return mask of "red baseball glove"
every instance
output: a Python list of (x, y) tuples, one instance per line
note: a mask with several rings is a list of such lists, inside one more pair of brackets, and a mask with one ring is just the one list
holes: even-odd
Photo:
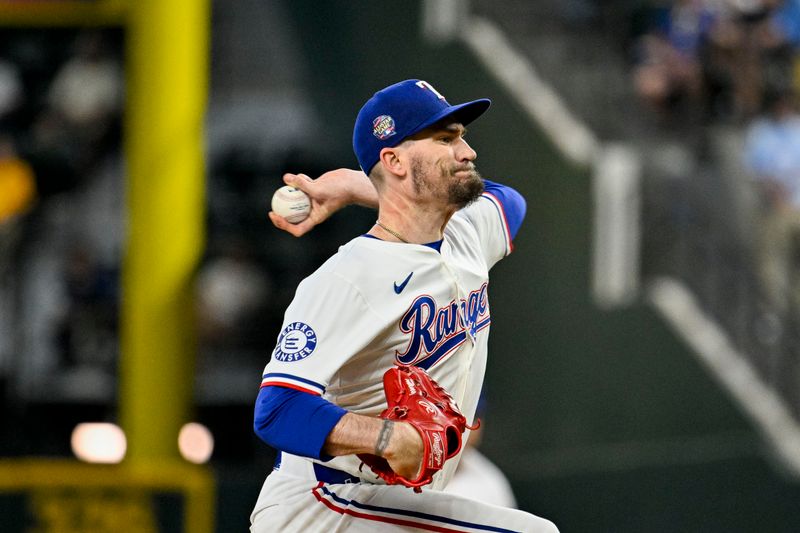
[(410, 480), (395, 473), (385, 459), (372, 454), (359, 454), (358, 457), (367, 465), (388, 484), (401, 484), (421, 493), (421, 486), (431, 483), (433, 475), (442, 469), (445, 461), (456, 455), (462, 447), (462, 435), (465, 429), (475, 430), (480, 424), (478, 420), (474, 426), (468, 425), (465, 417), (460, 411), (452, 397), (421, 368), (412, 366), (394, 366), (386, 372), (383, 379), (388, 406), (379, 416), (384, 419), (408, 422), (418, 430), (422, 437), (424, 449), (421, 471), (416, 479)]

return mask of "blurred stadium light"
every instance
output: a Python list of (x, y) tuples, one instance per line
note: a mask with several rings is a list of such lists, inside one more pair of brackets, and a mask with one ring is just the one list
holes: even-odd
[(181, 454), (186, 460), (196, 464), (200, 464), (207, 463), (213, 454), (214, 444), (214, 439), (210, 430), (204, 425), (195, 422), (191, 422), (184, 425), (181, 429), (178, 438), (178, 446)]
[(73, 452), (78, 459), (90, 463), (105, 463), (112, 464), (121, 462), (124, 458), (127, 448), (127, 444), (124, 432), (119, 426), (109, 423), (81, 423), (76, 426), (72, 433), (71, 444)]

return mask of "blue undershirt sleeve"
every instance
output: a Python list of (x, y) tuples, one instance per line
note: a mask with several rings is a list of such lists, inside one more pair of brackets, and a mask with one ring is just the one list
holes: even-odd
[(509, 232), (512, 240), (514, 238), (522, 223), (526, 213), (526, 202), (522, 195), (513, 188), (488, 180), (484, 179), (485, 191), (493, 195), (502, 203), (505, 214)]
[(327, 461), (332, 458), (321, 451), (330, 432), (347, 411), (319, 396), (281, 386), (267, 386), (260, 389), (255, 405), (254, 428), (256, 434), (266, 443), (278, 450), (297, 455)]

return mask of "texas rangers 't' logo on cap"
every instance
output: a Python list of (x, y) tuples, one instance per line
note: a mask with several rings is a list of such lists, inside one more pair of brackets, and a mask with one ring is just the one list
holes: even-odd
[(396, 128), (394, 119), (388, 115), (382, 115), (377, 117), (373, 121), (373, 135), (380, 140), (384, 140), (396, 134)]

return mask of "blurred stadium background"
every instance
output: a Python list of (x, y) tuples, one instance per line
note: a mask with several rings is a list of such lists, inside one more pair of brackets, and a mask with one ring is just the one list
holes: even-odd
[[(791, 20), (793, 2), (696, 2), (648, 0), (427, 0), (394, 2), (285, 0), (0, 1), (0, 529), (4, 532), (242, 531), (275, 453), (252, 434), (252, 403), (294, 286), (342, 243), (371, 225), (371, 212), (350, 207), (300, 241), (276, 231), (266, 217), (269, 198), (287, 170), (314, 175), (332, 167), (356, 165), (350, 144), (352, 122), (362, 102), (377, 89), (403, 78), (426, 78), (453, 102), (488, 95), (494, 107), (469, 133), (482, 172), (517, 187), (528, 199), (529, 216), (515, 243), (516, 253), (494, 271), (492, 352), (485, 391), (489, 407), (482, 450), (508, 474), (521, 508), (552, 519), (565, 532), (794, 532), (800, 530), (800, 347), (792, 289), (761, 276), (761, 222), (768, 216), (759, 182), (740, 157), (765, 95), (796, 90), (796, 40), (753, 44), (777, 13)], [(663, 93), (648, 42), (681, 27), (702, 75)], [(722, 6), (729, 26), (718, 41), (695, 10)], [(98, 449), (91, 430), (109, 431)]]

